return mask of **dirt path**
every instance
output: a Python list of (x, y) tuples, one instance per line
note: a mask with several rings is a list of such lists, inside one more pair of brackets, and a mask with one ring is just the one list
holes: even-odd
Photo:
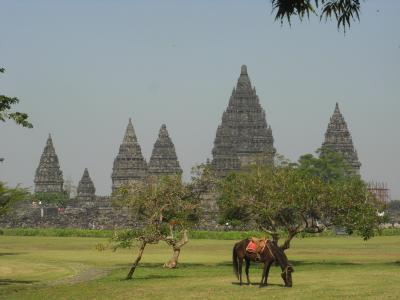
[(111, 271), (116, 268), (104, 268), (90, 267), (79, 265), (72, 268), (75, 270), (76, 274), (71, 276), (53, 281), (48, 284), (52, 286), (56, 285), (73, 284), (75, 284), (85, 282), (93, 280), (104, 277), (105, 276), (111, 272)]

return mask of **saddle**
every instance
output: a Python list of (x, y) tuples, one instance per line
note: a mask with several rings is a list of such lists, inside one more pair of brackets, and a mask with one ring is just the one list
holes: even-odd
[(262, 239), (257, 238), (255, 237), (251, 237), (250, 241), (246, 248), (246, 252), (250, 253), (251, 254), (256, 254), (257, 256), (257, 260), (260, 260), (260, 253), (265, 249), (268, 240), (266, 238)]

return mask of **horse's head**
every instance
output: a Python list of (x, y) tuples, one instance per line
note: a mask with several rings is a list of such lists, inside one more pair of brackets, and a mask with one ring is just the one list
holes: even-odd
[(285, 287), (292, 287), (293, 282), (292, 281), (292, 277), (291, 273), (295, 272), (294, 271), (293, 267), (289, 264), (284, 270), (281, 274), (281, 276), (285, 283)]

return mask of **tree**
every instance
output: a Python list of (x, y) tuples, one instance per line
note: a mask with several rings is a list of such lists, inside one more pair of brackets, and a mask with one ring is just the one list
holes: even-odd
[[(24, 127), (33, 128), (32, 124), (28, 120), (28, 116), (26, 113), (16, 112), (10, 112), (11, 107), (19, 102), (19, 99), (15, 97), (8, 97), (4, 95), (0, 95), (0, 121), (4, 122), (9, 119), (13, 120), (18, 124)], [(24, 197), (28, 195), (28, 191), (18, 186), (14, 188), (10, 188), (6, 187), (5, 183), (0, 181), (0, 216), (7, 212), (8, 210), (14, 202), (24, 199)], [(5, 69), (0, 67), (0, 73), (4, 73)], [(0, 163), (5, 159), (0, 158)]]
[(337, 22), (338, 30), (342, 27), (345, 32), (347, 27), (350, 27), (351, 23), (356, 20), (359, 20), (360, 8), (361, 7), (360, 0), (271, 0), (273, 9), (276, 13), (275, 20), (280, 20), (282, 24), (286, 18), (290, 26), (291, 23), (291, 16), (297, 16), (301, 21), (306, 16), (308, 19), (311, 14), (319, 16), (320, 20), (325, 19), (325, 21), (334, 18)]
[(149, 177), (144, 180), (131, 183), (121, 187), (117, 191), (113, 196), (113, 203), (120, 207), (126, 207), (130, 212), (142, 225), (140, 229), (133, 229), (117, 233), (113, 239), (113, 249), (131, 247), (135, 241), (139, 241), (139, 251), (136, 258), (131, 267), (126, 279), (132, 279), (133, 274), (142, 257), (147, 244), (154, 244), (164, 240), (173, 250), (173, 254), (170, 260), (165, 263), (164, 267), (173, 268), (177, 266), (180, 252), (182, 247), (189, 241), (187, 232), (190, 227), (197, 222), (199, 214), (200, 205), (200, 197), (203, 190), (201, 178), (194, 178), (190, 184), (183, 183), (180, 176), (167, 176), (159, 178), (153, 177)]
[[(28, 120), (28, 116), (26, 113), (16, 112), (10, 112), (11, 107), (16, 104), (19, 103), (19, 99), (15, 97), (9, 97), (4, 95), (0, 95), (0, 121), (4, 122), (8, 119), (13, 120), (19, 125), (29, 128), (33, 128), (33, 126)], [(5, 68), (0, 68), (0, 73), (4, 73), (5, 72)]]
[(0, 182), (0, 216), (4, 215), (12, 206), (16, 201), (22, 200), (26, 198), (29, 194), (28, 190), (26, 189), (21, 188), (18, 186), (14, 188), (9, 188), (2, 182)]
[(309, 173), (292, 164), (288, 164), (272, 168), (255, 166), (247, 170), (229, 175), (219, 183), (219, 191), (221, 196), (219, 200), (220, 210), (223, 218), (232, 217), (232, 207), (238, 212), (235, 216), (238, 221), (249, 224), (253, 223), (261, 230), (271, 235), (274, 242), (278, 245), (281, 231), (285, 231), (287, 235), (285, 242), (279, 246), (284, 250), (289, 249), (291, 240), (298, 234), (302, 232), (318, 233), (331, 226), (343, 226), (349, 231), (358, 231), (364, 239), (368, 239), (374, 235), (374, 231), (382, 221), (376, 212), (381, 210), (382, 206), (374, 196), (368, 192), (366, 184), (357, 176), (350, 176), (345, 180), (332, 182), (326, 181), (321, 177)]

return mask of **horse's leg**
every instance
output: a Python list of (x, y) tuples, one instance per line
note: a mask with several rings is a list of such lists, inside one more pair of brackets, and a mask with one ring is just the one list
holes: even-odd
[(269, 274), (270, 268), (273, 262), (273, 260), (272, 260), (268, 262), (266, 267), (265, 274), (265, 279), (264, 284), (267, 285), (268, 278)]
[(246, 263), (246, 267), (245, 269), (247, 280), (247, 284), (250, 285), (249, 273), (250, 263), (250, 259), (246, 257), (245, 259)]
[(260, 287), (260, 288), (264, 286), (264, 279), (266, 275), (267, 266), (267, 262), (264, 262), (264, 265), (262, 273), (262, 279), (261, 279), (259, 287)]
[(242, 272), (243, 258), (239, 258), (238, 260), (239, 274), (240, 285), (242, 285)]

